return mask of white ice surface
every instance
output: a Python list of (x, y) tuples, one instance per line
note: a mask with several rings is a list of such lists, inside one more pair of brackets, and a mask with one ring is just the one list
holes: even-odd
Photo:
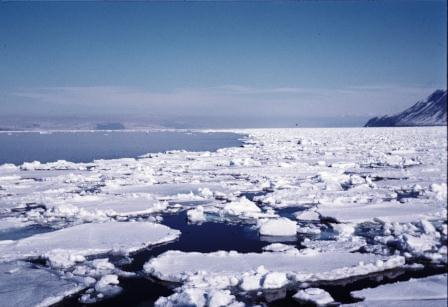
[(130, 222), (126, 223), (118, 222), (110, 222), (106, 223), (88, 223), (66, 228), (52, 232), (36, 235), (15, 241), (0, 241), (0, 260), (21, 259), (31, 257), (35, 257), (58, 254), (59, 253), (69, 253), (83, 256), (103, 253), (107, 253), (112, 251), (124, 253), (124, 254), (136, 251), (150, 245), (158, 244), (168, 242), (177, 238), (180, 234), (180, 232), (163, 225), (146, 222)]
[(386, 202), (363, 205), (359, 204), (342, 205), (330, 206), (332, 205), (319, 206), (317, 210), (322, 217), (330, 217), (342, 222), (348, 222), (357, 223), (378, 220), (388, 222), (401, 222), (403, 223), (415, 221), (426, 218), (442, 218), (444, 213), (446, 213), (443, 202), (429, 202), (415, 200), (404, 203), (396, 202)]
[(317, 288), (308, 288), (303, 290), (300, 290), (292, 297), (300, 303), (310, 303), (314, 304), (318, 306), (326, 305), (335, 302), (329, 293), (321, 289)]
[(57, 303), (66, 296), (73, 294), (83, 289), (84, 285), (78, 283), (72, 280), (63, 278), (43, 268), (39, 268), (25, 262), (18, 261), (16, 262), (0, 263), (0, 306), (48, 306)]
[(448, 297), (447, 293), (448, 289), (447, 280), (447, 274), (442, 274), (423, 278), (383, 285), (373, 288), (364, 289), (359, 291), (351, 292), (355, 297), (364, 298), (364, 301), (356, 305), (363, 306), (446, 306)]
[[(150, 237), (143, 237), (144, 229), (131, 230), (136, 226), (129, 221), (143, 219), (142, 215), (188, 210), (189, 221), (202, 222), (212, 217), (213, 221), (250, 223), (259, 227), (266, 221), (279, 221), (282, 208), (293, 207), (287, 218), (297, 218), (298, 225), (295, 230), (301, 235), (317, 237), (327, 229), (320, 219), (342, 222), (332, 225), (336, 238), (327, 242), (310, 239), (301, 255), (293, 248), (275, 246), (265, 249), (279, 257), (305, 257), (322, 259), (315, 254), (326, 251), (347, 253), (347, 260), (354, 256), (347, 252), (362, 247), (368, 252), (389, 256), (396, 252), (408, 259), (416, 258), (446, 264), (447, 249), (445, 244), (448, 232), (446, 227), (447, 133), (445, 128), (397, 128), (273, 129), (234, 130), (248, 135), (243, 147), (225, 148), (212, 152), (196, 152), (176, 151), (146, 155), (140, 159), (99, 160), (89, 163), (74, 163), (63, 161), (48, 163), (31, 162), (20, 166), (0, 165), (0, 229), (9, 229), (33, 224), (66, 229), (49, 234), (34, 235), (26, 239), (0, 243), (0, 260), (42, 256), (47, 257), (51, 265), (57, 267), (81, 261), (77, 251), (109, 251), (120, 249), (126, 251), (156, 242)], [(237, 278), (237, 282), (245, 281), (244, 288), (263, 287), (263, 279), (266, 274), (275, 272), (282, 264), (269, 262), (269, 271), (259, 270)], [(102, 241), (101, 228), (112, 224), (114, 220), (127, 221), (121, 228), (112, 230), (110, 237)], [(207, 303), (218, 286), (207, 280), (207, 289), (201, 291)], [(366, 228), (370, 240), (350, 239), (353, 235)], [(293, 232), (292, 227), (273, 227), (265, 233)], [(189, 275), (188, 287), (201, 285), (205, 276), (193, 281)], [(215, 293), (217, 302), (229, 296), (222, 293)], [(283, 271), (290, 281), (290, 268), (286, 266)], [(218, 262), (226, 270), (231, 270), (227, 262)], [(92, 226), (71, 226), (93, 221)], [(66, 231), (69, 235), (65, 242), (61, 235)], [(357, 269), (349, 272), (355, 275), (359, 273)], [(66, 254), (73, 248), (77, 253)], [(117, 274), (106, 270), (103, 274)], [(246, 192), (256, 195), (251, 199)], [(371, 269), (381, 270), (376, 264)], [(248, 266), (251, 271), (260, 268)]]
[(205, 272), (209, 275), (215, 275), (241, 278), (244, 273), (255, 271), (262, 265), (267, 271), (287, 273), (297, 279), (302, 279), (310, 281), (325, 279), (330, 280), (347, 278), (371, 273), (398, 266), (403, 263), (403, 259), (399, 257), (389, 259), (384, 257), (366, 254), (342, 252), (320, 253), (309, 255), (271, 252), (242, 254), (240, 253), (223, 251), (211, 253), (169, 251), (145, 263), (144, 271), (163, 280), (175, 282), (183, 281), (198, 272)]
[(286, 218), (280, 218), (274, 219), (264, 220), (260, 221), (259, 231), (260, 235), (267, 236), (295, 236), (297, 232), (297, 226), (295, 222)]

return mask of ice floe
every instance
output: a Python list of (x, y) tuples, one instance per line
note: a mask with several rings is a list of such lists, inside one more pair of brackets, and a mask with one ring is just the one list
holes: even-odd
[(356, 297), (364, 299), (364, 301), (353, 305), (366, 306), (446, 306), (448, 297), (447, 292), (448, 287), (447, 283), (448, 277), (446, 273), (441, 275), (438, 275), (406, 281), (383, 285), (373, 288), (364, 289), (359, 291), (351, 292)]
[[(191, 300), (191, 291), (201, 297), (200, 306), (204, 306), (203, 293), (207, 293), (213, 289), (238, 291), (243, 293), (261, 290), (265, 291), (296, 286), (300, 284), (317, 283), (321, 281), (342, 280), (366, 275), (398, 267), (404, 264), (404, 258), (397, 256), (387, 258), (366, 254), (339, 252), (319, 253), (302, 253), (293, 248), (288, 248), (284, 245), (274, 244), (267, 248), (276, 252), (251, 253), (245, 254), (221, 251), (207, 254), (194, 252), (187, 253), (176, 251), (169, 251), (151, 260), (144, 265), (144, 271), (148, 274), (165, 281), (183, 283), (182, 287), (176, 289), (176, 295), (160, 299), (160, 304), (169, 306), (171, 301), (174, 305), (179, 304), (179, 298), (187, 297)], [(314, 297), (315, 300), (324, 300), (324, 297)]]
[(180, 232), (163, 225), (146, 222), (131, 222), (127, 223), (117, 222), (110, 222), (106, 223), (88, 223), (66, 228), (52, 232), (41, 234), (37, 234), (33, 236), (15, 241), (0, 241), (0, 261), (29, 258), (44, 257), (54, 258), (69, 254), (66, 265), (69, 265), (76, 261), (76, 256), (85, 256), (111, 252), (126, 254), (133, 252), (151, 245), (165, 243), (176, 239), (180, 234)]
[(24, 262), (20, 261), (0, 263), (0, 304), (3, 306), (50, 306), (60, 301), (67, 296), (82, 290), (85, 286), (69, 278), (64, 278), (55, 273), (51, 272), (47, 269)]
[[(207, 254), (194, 252), (187, 253), (176, 251), (169, 251), (145, 263), (144, 271), (164, 281), (179, 282), (187, 280), (191, 276), (203, 272), (209, 277), (215, 275), (242, 278), (244, 273), (256, 272), (261, 266), (269, 272), (276, 272), (287, 273), (291, 281), (310, 281), (343, 279), (354, 276), (367, 274), (388, 268), (392, 268), (404, 264), (404, 259), (400, 257), (386, 258), (369, 254), (350, 253), (344, 252), (316, 253), (310, 256), (301, 254), (268, 252), (241, 254), (233, 251), (229, 252), (222, 251)], [(274, 280), (283, 278), (273, 278)]]
[(299, 290), (296, 294), (293, 295), (293, 298), (300, 303), (310, 303), (314, 304), (318, 306), (320, 306), (327, 305), (335, 302), (329, 293), (321, 289), (317, 288), (308, 288), (303, 290)]
[(260, 220), (259, 231), (260, 235), (269, 236), (295, 236), (297, 231), (297, 226), (295, 222), (286, 218), (277, 218), (279, 219)]

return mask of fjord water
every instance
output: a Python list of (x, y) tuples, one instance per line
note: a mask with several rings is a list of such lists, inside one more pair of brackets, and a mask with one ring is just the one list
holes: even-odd
[(42, 163), (64, 160), (72, 162), (90, 162), (96, 159), (134, 158), (147, 153), (155, 153), (170, 150), (205, 151), (214, 151), (220, 148), (238, 146), (242, 143), (239, 139), (241, 135), (231, 133), (219, 132), (207, 133), (160, 131), (84, 131), (82, 132), (53, 132), (49, 133), (29, 132), (16, 132), (0, 133), (0, 164), (11, 163), (18, 165), (27, 162), (38, 161)]

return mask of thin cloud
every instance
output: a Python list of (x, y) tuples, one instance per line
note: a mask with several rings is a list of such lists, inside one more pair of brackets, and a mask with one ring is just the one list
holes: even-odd
[(85, 112), (124, 113), (128, 114), (146, 112), (155, 115), (167, 117), (172, 116), (188, 116), (212, 114), (216, 116), (230, 116), (234, 114), (241, 116), (299, 116), (303, 117), (356, 116), (379, 115), (397, 112), (428, 95), (434, 89), (394, 86), (373, 86), (351, 87), (336, 89), (327, 89), (292, 87), (261, 88), (236, 85), (224, 85), (224, 86), (204, 88), (181, 88), (165, 92), (157, 92), (139, 88), (116, 86), (60, 87), (50, 87), (25, 89), (11, 93), (10, 97), (12, 101), (23, 99), (44, 109), (58, 106), (61, 112), (67, 111), (81, 113)]

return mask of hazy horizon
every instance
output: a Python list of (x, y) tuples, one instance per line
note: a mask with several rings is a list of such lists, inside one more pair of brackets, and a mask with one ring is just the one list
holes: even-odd
[(56, 3), (1, 2), (0, 7), (0, 109), (2, 123), (47, 120), (63, 125), (66, 119), (89, 121), (126, 121), (166, 126), (200, 128), (318, 126), (360, 126), (370, 117), (396, 113), (427, 97), (434, 89), (446, 87), (446, 3), (442, 1), (340, 2), (300, 2), (116, 2)]

